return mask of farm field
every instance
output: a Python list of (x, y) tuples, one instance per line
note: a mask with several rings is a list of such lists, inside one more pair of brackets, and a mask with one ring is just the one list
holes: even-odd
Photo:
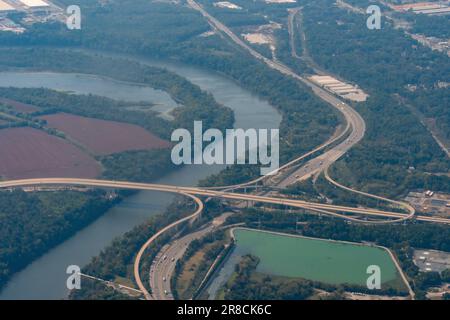
[(301, 278), (335, 285), (346, 284), (365, 286), (368, 276), (366, 272), (368, 266), (375, 265), (380, 266), (382, 285), (400, 288), (404, 287), (399, 274), (388, 252), (381, 248), (349, 243), (308, 238), (244, 229), (236, 229), (234, 232), (237, 246), (234, 254), (244, 255), (251, 254), (261, 259), (256, 271), (261, 273), (284, 277)]
[(11, 106), (16, 112), (23, 113), (27, 114), (39, 111), (41, 109), (35, 106), (23, 103), (13, 100), (5, 98), (0, 98), (0, 104), (4, 104), (8, 106)]
[(49, 135), (42, 131), (27, 127), (4, 129), (0, 130), (0, 150), (5, 151), (0, 153), (0, 178), (7, 179), (35, 178), (44, 177), (68, 177), (91, 178), (98, 176), (101, 172), (101, 166), (91, 157), (73, 145), (60, 138)]
[(108, 155), (125, 151), (146, 150), (166, 148), (170, 146), (169, 142), (163, 140), (153, 134), (138, 126), (130, 124), (89, 118), (63, 113), (57, 113), (59, 114), (47, 115), (39, 118), (47, 121), (47, 126), (58, 130), (66, 134), (88, 149), (96, 155)]

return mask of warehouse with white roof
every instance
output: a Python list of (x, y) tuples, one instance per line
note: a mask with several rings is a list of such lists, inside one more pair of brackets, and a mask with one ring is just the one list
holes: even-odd
[(2, 0), (0, 0), (0, 12), (13, 11), (15, 10), (15, 8), (6, 2)]
[(46, 2), (42, 0), (19, 0), (21, 3), (30, 8), (36, 8), (45, 7), (49, 7), (50, 5)]

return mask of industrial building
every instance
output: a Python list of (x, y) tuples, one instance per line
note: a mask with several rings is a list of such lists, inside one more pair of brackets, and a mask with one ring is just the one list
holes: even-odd
[(48, 10), (52, 11), (56, 9), (61, 9), (51, 2), (47, 0), (0, 0), (0, 13), (2, 10), (15, 11), (24, 12), (28, 13), (32, 12), (36, 10)]
[(396, 11), (405, 12), (409, 11), (418, 14), (437, 15), (441, 15), (450, 14), (450, 6), (449, 1), (445, 2), (425, 2), (415, 3), (400, 5), (392, 5), (391, 8)]
[(32, 8), (39, 8), (48, 7), (50, 6), (49, 3), (46, 2), (42, 0), (19, 0), (21, 3), (27, 7)]
[(17, 9), (11, 2), (8, 2), (4, 0), (0, 0), (0, 32), (3, 31), (18, 33), (23, 33), (26, 29), (16, 23), (7, 17), (9, 14), (14, 12), (18, 10)]
[(356, 86), (340, 81), (330, 76), (315, 75), (308, 78), (320, 86), (331, 92), (344, 98), (350, 100), (359, 102), (363, 102), (367, 100), (368, 95), (362, 90)]
[(13, 11), (16, 9), (13, 6), (6, 2), (2, 0), (0, 0), (0, 12), (6, 12)]
[[(35, 23), (44, 23), (54, 21), (59, 21), (63, 23), (65, 22), (65, 16), (63, 10), (51, 2), (47, 0), (0, 0), (0, 32), (3, 31), (19, 33), (23, 33), (31, 25)], [(26, 15), (19, 21), (11, 17), (10, 13), (14, 13), (15, 12), (23, 13)]]

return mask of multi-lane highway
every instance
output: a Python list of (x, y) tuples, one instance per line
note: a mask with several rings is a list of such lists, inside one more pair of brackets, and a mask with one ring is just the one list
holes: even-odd
[(197, 203), (197, 208), (194, 213), (188, 216), (176, 221), (162, 229), (152, 236), (140, 249), (135, 259), (134, 266), (134, 276), (137, 284), (139, 288), (144, 295), (145, 299), (150, 300), (152, 297), (144, 285), (140, 276), (140, 263), (144, 254), (148, 247), (152, 245), (154, 241), (158, 238), (164, 233), (173, 228), (187, 221), (191, 221), (199, 216), (203, 210), (204, 206), (203, 202), (198, 198), (192, 195), (181, 192), (177, 192), (183, 195), (187, 196), (193, 199)]
[[(299, 179), (324, 170), (344, 154), (364, 137), (366, 127), (363, 118), (350, 106), (340, 99), (317, 85), (308, 79), (297, 74), (287, 66), (278, 61), (274, 61), (263, 56), (248, 45), (238, 36), (231, 31), (228, 27), (212, 16), (200, 5), (193, 0), (187, 0), (189, 6), (198, 11), (203, 15), (214, 29), (224, 33), (236, 44), (247, 51), (255, 58), (263, 62), (271, 68), (300, 81), (311, 89), (316, 96), (328, 103), (342, 114), (346, 121), (347, 125), (346, 129), (337, 137), (328, 141), (307, 154), (297, 158), (281, 167), (278, 171), (288, 168), (309, 156), (330, 146), (340, 140), (350, 132), (350, 133), (344, 141), (320, 157), (312, 160), (307, 166), (304, 166), (281, 183), (281, 187), (291, 184)], [(223, 187), (222, 189), (240, 188), (243, 186), (254, 184), (270, 177), (271, 176), (265, 176), (240, 185)]]
[[(10, 188), (47, 185), (58, 186), (84, 186), (88, 187), (161, 191), (179, 194), (192, 198), (197, 204), (197, 209), (193, 214), (177, 221), (159, 231), (144, 244), (136, 256), (134, 267), (134, 275), (139, 288), (144, 294), (146, 299), (160, 299), (171, 298), (170, 281), (177, 260), (182, 257), (189, 243), (214, 229), (213, 224), (207, 226), (203, 229), (190, 234), (172, 243), (155, 259), (150, 272), (150, 286), (152, 290), (152, 295), (148, 292), (140, 277), (140, 262), (147, 248), (162, 234), (182, 223), (196, 218), (203, 210), (203, 203), (198, 196), (273, 204), (305, 209), (350, 219), (345, 213), (388, 219), (392, 221), (404, 220), (414, 218), (420, 221), (450, 224), (450, 219), (422, 216), (416, 216), (413, 208), (406, 206), (402, 203), (364, 193), (348, 188), (339, 184), (326, 175), (330, 182), (343, 189), (390, 202), (398, 205), (402, 205), (409, 210), (409, 214), (357, 207), (348, 207), (294, 200), (285, 198), (227, 192), (211, 188), (207, 189), (187, 187), (104, 180), (52, 178), (46, 179), (32, 179), (0, 182), (0, 188)], [(234, 42), (271, 68), (300, 81), (311, 89), (313, 93), (342, 113), (346, 121), (346, 128), (336, 136), (310, 152), (295, 159), (281, 167), (280, 171), (288, 168), (304, 159), (337, 143), (337, 144), (321, 155), (311, 160), (279, 183), (281, 188), (317, 173), (324, 171), (364, 137), (366, 128), (364, 120), (351, 106), (307, 79), (297, 74), (280, 62), (271, 60), (263, 56), (251, 48), (229, 29), (219, 21), (210, 15), (199, 5), (193, 0), (188, 0), (188, 4), (203, 15), (214, 28), (226, 34)], [(265, 176), (246, 183), (233, 186), (222, 187), (219, 189), (236, 189), (259, 182), (271, 176)]]
[(213, 226), (210, 225), (203, 229), (189, 234), (172, 242), (162, 250), (154, 260), (150, 269), (150, 287), (152, 291), (152, 297), (156, 300), (172, 300), (173, 298), (171, 290), (171, 279), (174, 272), (177, 261), (183, 256), (190, 243), (194, 240), (202, 237), (213, 230)]
[[(118, 181), (70, 178), (46, 178), (42, 179), (31, 179), (7, 181), (0, 182), (0, 188), (13, 188), (31, 186), (41, 186), (45, 185), (58, 186), (82, 186), (100, 188), (159, 191), (187, 195), (197, 199), (196, 196), (200, 196), (223, 199), (280, 205), (297, 208), (326, 210), (332, 212), (348, 213), (368, 216), (372, 217), (391, 218), (395, 219), (409, 216), (409, 214), (358, 207), (350, 207), (327, 204), (309, 202), (300, 200), (291, 200), (287, 198), (255, 195), (229, 192), (191, 187), (183, 187), (168, 185), (141, 183)], [(450, 223), (450, 219), (424, 216), (415, 216), (415, 219), (428, 222), (445, 223)]]
[(154, 260), (150, 269), (150, 286), (153, 298), (157, 300), (169, 300), (173, 299), (170, 280), (172, 278), (175, 268), (177, 262), (184, 254), (189, 245), (195, 240), (203, 237), (220, 227), (232, 213), (231, 212), (227, 212), (208, 223), (198, 230), (171, 242), (163, 248)]
[[(279, 173), (284, 170), (312, 155), (329, 147), (341, 140), (348, 134), (344, 140), (323, 154), (311, 160), (277, 184), (282, 188), (292, 184), (298, 181), (327, 170), (330, 166), (345, 154), (351, 148), (363, 139), (366, 129), (365, 120), (352, 107), (339, 98), (320, 87), (310, 80), (295, 73), (290, 68), (278, 61), (271, 60), (263, 56), (254, 50), (222, 23), (212, 16), (200, 5), (193, 0), (188, 0), (188, 4), (194, 9), (200, 12), (208, 21), (213, 28), (226, 34), (235, 43), (247, 51), (254, 57), (263, 62), (271, 68), (296, 79), (311, 88), (314, 94), (332, 106), (344, 116), (347, 124), (346, 128), (336, 137), (326, 142), (312, 151), (293, 160), (280, 168)], [(407, 204), (394, 201), (374, 195), (353, 190), (333, 181), (328, 174), (326, 176), (329, 181), (338, 187), (348, 191), (359, 193), (362, 195), (397, 204), (409, 210), (411, 216), (414, 215), (414, 209)], [(288, 20), (292, 54), (297, 58), (294, 42), (294, 23), (295, 15), (299, 13), (300, 8), (291, 9)], [(223, 187), (222, 190), (230, 190), (240, 188), (257, 183), (268, 177), (261, 177), (252, 181), (239, 185)], [(398, 220), (408, 219), (409, 217), (403, 218), (399, 217)], [(316, 69), (316, 65), (312, 65), (312, 69)], [(310, 59), (306, 59), (311, 63)]]
[[(232, 200), (256, 202), (301, 208), (321, 212), (326, 214), (330, 213), (335, 214), (350, 213), (392, 219), (406, 219), (414, 217), (414, 212), (407, 214), (393, 212), (389, 212), (373, 209), (338, 206), (326, 204), (314, 203), (304, 201), (273, 197), (244, 194), (213, 190), (189, 187), (181, 187), (168, 185), (152, 184), (106, 180), (58, 178), (46, 178), (44, 179), (30, 179), (7, 181), (0, 182), (0, 188), (14, 188), (32, 186), (82, 186), (100, 188), (143, 190), (160, 191), (179, 194), (188, 196), (195, 200), (198, 206), (197, 210), (191, 215), (181, 219), (165, 227), (150, 238), (139, 251), (136, 257), (134, 267), (134, 275), (139, 288), (144, 293), (145, 299), (152, 299), (151, 295), (146, 288), (141, 279), (140, 274), (140, 262), (147, 248), (162, 234), (182, 223), (195, 218), (203, 211), (203, 202), (196, 196), (202, 196)], [(430, 222), (450, 224), (450, 219), (421, 216), (415, 216), (417, 220)]]
[[(363, 138), (366, 130), (365, 123), (361, 116), (354, 109), (338, 98), (307, 79), (295, 73), (289, 68), (278, 61), (271, 60), (263, 56), (254, 50), (222, 23), (213, 17), (193, 0), (188, 0), (188, 4), (194, 9), (200, 12), (208, 21), (213, 28), (224, 33), (235, 43), (246, 50), (254, 57), (263, 62), (271, 68), (300, 81), (312, 89), (313, 93), (323, 100), (327, 102), (342, 114), (346, 120), (347, 126), (341, 133), (310, 152), (295, 159), (281, 167), (280, 171), (288, 168), (313, 154), (333, 145), (348, 135), (344, 140), (323, 154), (309, 161), (278, 184), (279, 187), (284, 187), (315, 174), (324, 171), (328, 180), (335, 185), (346, 190), (381, 200), (387, 201), (396, 205), (405, 207), (409, 210), (409, 214), (396, 213), (364, 208), (354, 208), (312, 203), (289, 199), (233, 193), (195, 188), (183, 188), (164, 186), (155, 186), (163, 191), (180, 193), (190, 195), (201, 195), (209, 197), (216, 197), (226, 199), (268, 203), (304, 208), (323, 213), (334, 215), (352, 220), (353, 218), (343, 215), (343, 213), (350, 213), (388, 218), (396, 221), (409, 219), (414, 217), (418, 220), (439, 223), (450, 223), (450, 219), (437, 218), (420, 216), (415, 216), (415, 210), (406, 204), (354, 190), (341, 185), (330, 178), (328, 174), (327, 169)], [(170, 244), (165, 251), (160, 253), (153, 263), (150, 273), (150, 283), (153, 293), (153, 298), (160, 299), (172, 298), (171, 294), (170, 281), (175, 268), (176, 261), (182, 257), (189, 243), (214, 229), (210, 225), (203, 229), (188, 235)], [(233, 186), (221, 187), (227, 191), (258, 183), (268, 177), (261, 177), (249, 182)], [(139, 278), (139, 260), (135, 265), (135, 273)], [(289, 23), (293, 23), (293, 17), (296, 12), (292, 12)], [(148, 293), (144, 287), (143, 291)]]
[[(352, 126), (352, 130), (349, 136), (341, 143), (319, 156), (309, 161), (303, 166), (289, 176), (278, 185), (280, 187), (285, 187), (299, 180), (308, 178), (317, 173), (324, 171), (345, 154), (350, 149), (363, 138), (366, 130), (365, 123), (359, 114), (352, 108), (344, 111), (348, 120)], [(344, 108), (344, 104), (341, 103), (337, 108)]]

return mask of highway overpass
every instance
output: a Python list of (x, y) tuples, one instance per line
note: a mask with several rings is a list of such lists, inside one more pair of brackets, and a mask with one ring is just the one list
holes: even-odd
[[(0, 189), (15, 188), (31, 186), (81, 186), (99, 188), (159, 191), (185, 195), (202, 196), (229, 200), (248, 201), (259, 203), (264, 203), (299, 208), (315, 210), (324, 210), (331, 212), (348, 213), (376, 217), (397, 219), (408, 218), (413, 218), (411, 214), (384, 211), (375, 209), (340, 206), (328, 204), (315, 203), (298, 200), (293, 200), (286, 198), (254, 195), (213, 190), (191, 187), (182, 187), (170, 185), (153, 184), (130, 182), (120, 181), (67, 178), (45, 178), (43, 179), (30, 179), (6, 181), (0, 182)], [(415, 216), (415, 219), (421, 221), (450, 224), (450, 219), (436, 217), (420, 216)]]

